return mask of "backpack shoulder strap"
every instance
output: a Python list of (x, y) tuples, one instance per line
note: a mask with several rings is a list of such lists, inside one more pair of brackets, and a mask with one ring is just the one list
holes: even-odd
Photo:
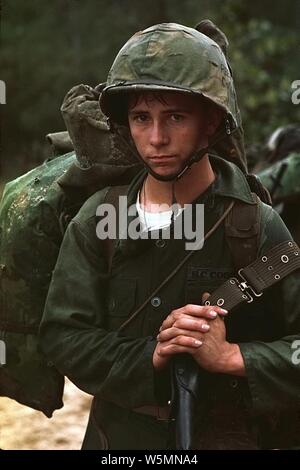
[(227, 216), (225, 220), (225, 236), (233, 259), (235, 270), (237, 270), (248, 265), (256, 259), (259, 245), (260, 227), (260, 212), (259, 197), (254, 193), (252, 192), (253, 204), (246, 203), (242, 201), (236, 201), (232, 209)]
[[(127, 195), (128, 188), (128, 184), (123, 186), (115, 186), (109, 187), (105, 195), (103, 202), (104, 203), (113, 205), (116, 211), (116, 220), (118, 220), (119, 212), (119, 197)], [(117, 240), (113, 240), (108, 238), (103, 240), (105, 248), (108, 270), (108, 274), (110, 274), (112, 265), (112, 261)]]

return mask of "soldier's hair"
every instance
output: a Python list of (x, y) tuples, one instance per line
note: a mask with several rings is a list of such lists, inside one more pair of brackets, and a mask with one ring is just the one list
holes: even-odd
[[(114, 97), (115, 105), (112, 101), (111, 112), (111, 116), (113, 120), (119, 124), (123, 125), (128, 126), (128, 110), (134, 108), (138, 104), (140, 100), (145, 99), (147, 104), (154, 100), (156, 100), (164, 104), (168, 103), (167, 97), (167, 93), (174, 93), (171, 91), (146, 91), (132, 91), (128, 93), (119, 94)], [(219, 107), (203, 96), (198, 95), (196, 97), (204, 108), (204, 111), (209, 114), (212, 108)]]

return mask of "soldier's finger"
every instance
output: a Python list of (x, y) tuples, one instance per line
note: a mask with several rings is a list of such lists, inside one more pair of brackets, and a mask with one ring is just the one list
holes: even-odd
[(173, 323), (173, 328), (184, 329), (193, 331), (197, 332), (202, 331), (207, 332), (210, 328), (210, 326), (208, 322), (210, 320), (206, 320), (202, 318), (198, 318), (189, 316), (183, 316), (177, 320)]
[(186, 330), (174, 327), (166, 330), (164, 330), (157, 335), (157, 341), (161, 342), (165, 342), (182, 335), (196, 339), (202, 340), (202, 337), (203, 333), (207, 332), (209, 328), (208, 324), (208, 329), (196, 330)]
[(202, 344), (195, 344), (196, 339), (195, 341), (194, 339), (194, 343), (189, 342), (185, 343), (188, 345), (181, 344), (177, 344), (167, 343), (161, 347), (158, 353), (159, 355), (163, 357), (170, 356), (181, 353), (185, 353), (194, 354), (196, 349), (202, 346), (203, 342)]
[(160, 331), (163, 331), (174, 327), (198, 331), (204, 330), (208, 331), (210, 329), (206, 327), (208, 326), (202, 326), (204, 325), (208, 325), (207, 321), (202, 318), (182, 314), (178, 319), (171, 324), (168, 320), (163, 322), (162, 327), (161, 325)]
[(183, 317), (187, 315), (191, 317), (200, 317), (208, 319), (212, 319), (216, 318), (218, 314), (225, 316), (228, 312), (228, 311), (217, 306), (201, 306), (192, 304), (188, 304), (183, 307), (172, 311), (166, 318), (160, 327), (160, 331), (171, 327), (178, 320)]
[(186, 305), (180, 309), (173, 311), (173, 316), (180, 316), (181, 313), (187, 314), (192, 316), (199, 317), (207, 318), (216, 317), (215, 313), (222, 315), (227, 315), (228, 311), (217, 306), (201, 306), (193, 304), (188, 304)]

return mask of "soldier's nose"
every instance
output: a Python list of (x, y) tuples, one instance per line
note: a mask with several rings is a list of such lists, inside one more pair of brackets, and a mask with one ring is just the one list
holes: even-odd
[(166, 145), (169, 141), (169, 138), (167, 133), (166, 130), (163, 125), (158, 122), (154, 122), (151, 129), (150, 140), (150, 144), (155, 147), (158, 147), (162, 145)]

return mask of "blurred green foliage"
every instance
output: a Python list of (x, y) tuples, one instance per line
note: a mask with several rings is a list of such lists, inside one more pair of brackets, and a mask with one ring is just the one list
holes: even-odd
[(95, 85), (105, 80), (109, 68), (116, 53), (126, 40), (136, 31), (158, 22), (171, 21), (193, 26), (203, 18), (209, 18), (216, 22), (226, 33), (230, 42), (230, 58), (234, 74), (248, 143), (264, 141), (270, 132), (277, 126), (300, 120), (300, 107), (291, 104), (291, 83), (300, 78), (298, 69), (299, 55), (298, 21), (300, 17), (300, 2), (296, 0), (286, 0), (284, 4), (267, 0), (256, 6), (242, 0), (187, 0), (183, 2), (172, 0), (53, 0), (49, 1), (33, 0), (1, 0), (1, 79), (5, 81), (7, 88), (7, 104), (0, 106), (1, 120), (1, 151), (2, 177), (11, 178), (40, 163), (49, 154), (44, 138), (47, 133), (65, 129), (59, 110), (64, 94), (75, 84), (84, 83)]

